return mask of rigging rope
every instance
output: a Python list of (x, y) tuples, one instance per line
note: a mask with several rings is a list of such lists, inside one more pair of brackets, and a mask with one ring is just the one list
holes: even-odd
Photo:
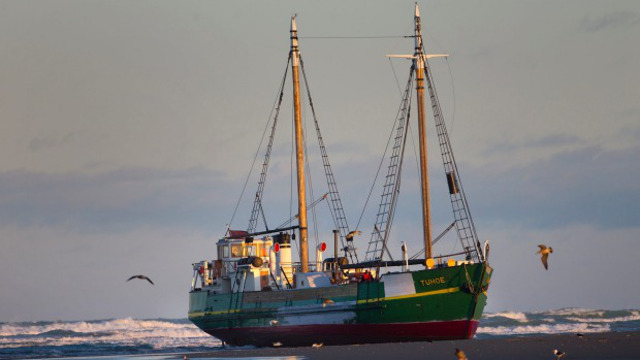
[(341, 245), (350, 258), (351, 262), (358, 262), (358, 257), (352, 245), (347, 242), (347, 246), (345, 248), (345, 241), (349, 231), (349, 226), (344, 211), (338, 189), (336, 180), (331, 167), (328, 154), (325, 147), (316, 113), (307, 78), (303, 59), (300, 56), (300, 65), (304, 81), (304, 84), (308, 99), (308, 105), (310, 108), (314, 123), (325, 176), (327, 181), (328, 192), (330, 199), (330, 212), (335, 225), (340, 234)]
[(297, 37), (300, 39), (377, 39), (398, 38), (412, 38), (416, 36), (414, 35), (390, 35), (388, 36), (311, 36)]
[(450, 65), (448, 61), (448, 57), (445, 57), (445, 61), (446, 61), (450, 76), (451, 82), (452, 90), (453, 108), (451, 125), (449, 128), (449, 137), (451, 140), (452, 136), (455, 120), (456, 104), (455, 87), (454, 83), (451, 69)]
[[(411, 104), (411, 94), (413, 79), (413, 72), (414, 68), (412, 65), (403, 97), (399, 107), (394, 123), (395, 130), (392, 130), (392, 135), (395, 131), (394, 143), (392, 153), (388, 159), (389, 163), (378, 210), (371, 238), (369, 242), (366, 254), (365, 261), (377, 260), (378, 261), (382, 260), (390, 232), (396, 206), (397, 196), (401, 182), (401, 172), (403, 161), (403, 156), (406, 143), (407, 128), (406, 124), (409, 120)], [(386, 158), (389, 143), (385, 149), (385, 155), (382, 161)], [(376, 174), (376, 180), (379, 175), (380, 174)], [(384, 236), (379, 235), (384, 232)]]
[[(228, 222), (226, 231), (227, 233), (234, 219), (247, 186), (260, 151), (260, 149), (264, 140), (271, 121), (272, 116), (279, 98), (279, 90), (273, 105), (261, 139), (257, 150), (252, 163), (248, 174), (246, 178), (240, 195), (236, 204), (230, 220)], [(288, 71), (289, 63), (292, 57), (289, 55), (285, 69), (285, 73), (283, 76), (283, 83)], [(283, 86), (281, 85), (279, 89)]]
[[(304, 131), (302, 132), (304, 149), (305, 163), (307, 183), (309, 184), (309, 189), (310, 199), (312, 204), (316, 202), (314, 194), (312, 177), (311, 174), (311, 169), (309, 159), (308, 145), (306, 140), (307, 128), (308, 123), (306, 120), (306, 106), (303, 106), (303, 111)], [(318, 228), (317, 214), (316, 213), (315, 206), (311, 207), (312, 216), (313, 230), (315, 238), (315, 244), (317, 249), (319, 239)], [(303, 76), (304, 74), (304, 70), (302, 60), (301, 62), (301, 66), (303, 69)], [(307, 85), (305, 80), (305, 87)]]
[(391, 58), (387, 57), (388, 60), (393, 73), (396, 84), (400, 95), (401, 98), (402, 96), (402, 90), (394, 67)]
[[(451, 68), (448, 59), (448, 55), (445, 59), (448, 69), (450, 77), (452, 89), (453, 104), (453, 108), (451, 126), (447, 129), (449, 129), (449, 137), (452, 137), (454, 122), (455, 124), (455, 116), (456, 104), (455, 100), (456, 96), (455, 95), (455, 88)], [(441, 44), (430, 32), (424, 31), (424, 35), (437, 44), (438, 47), (441, 48), (441, 52), (448, 54), (449, 53)]]
[[(268, 226), (265, 214), (264, 213), (262, 205), (262, 199), (264, 188), (266, 184), (267, 172), (269, 165), (275, 135), (281, 108), (284, 92), (284, 88), (287, 75), (286, 71), (282, 80), (278, 101), (273, 118), (272, 128), (268, 143), (264, 157), (264, 160), (256, 194), (252, 211), (247, 230), (250, 233), (254, 232), (257, 225), (259, 212), (260, 214), (261, 212), (265, 227), (268, 231)], [(291, 57), (289, 59), (290, 62)]]
[[(392, 259), (391, 255), (387, 247), (387, 243), (391, 234), (392, 224), (396, 214), (396, 208), (398, 203), (398, 199), (400, 191), (402, 176), (402, 167), (404, 160), (404, 150), (406, 146), (407, 130), (409, 129), (411, 109), (411, 101), (408, 101), (406, 111), (404, 116), (406, 117), (404, 121), (408, 127), (404, 131), (400, 153), (399, 152), (400, 157), (397, 166), (396, 179), (393, 192), (391, 194), (391, 203), (387, 213), (390, 215), (386, 223), (385, 233), (379, 259), (382, 260), (384, 253), (383, 249), (386, 249), (389, 256)], [(407, 85), (407, 96), (410, 100), (412, 93), (412, 89), (414, 69), (412, 65), (409, 78)], [(378, 273), (380, 266), (379, 262), (375, 272)]]
[[(377, 178), (379, 177), (382, 166), (386, 158), (386, 155), (390, 145), (391, 141), (394, 137), (394, 134), (396, 130), (396, 125), (401, 118), (400, 113), (402, 108), (399, 108), (395, 119), (391, 129), (385, 149), (382, 156), (375, 176), (366, 200), (359, 218), (356, 227), (358, 229), (362, 219), (367, 207), (373, 191), (377, 182)], [(410, 82), (413, 76), (410, 72)], [(410, 70), (413, 71), (413, 68)]]
[(360, 226), (360, 224), (369, 201), (376, 184), (379, 175), (386, 156), (387, 151), (391, 142), (398, 118), (397, 116), (393, 124), (392, 129), (389, 136), (388, 141), (382, 156), (375, 176), (369, 192), (361, 213), (355, 228), (358, 229)]

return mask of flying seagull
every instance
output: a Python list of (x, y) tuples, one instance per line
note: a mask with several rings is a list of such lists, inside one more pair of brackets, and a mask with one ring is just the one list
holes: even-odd
[(554, 349), (553, 352), (555, 356), (556, 356), (558, 360), (562, 358), (562, 357), (566, 355), (566, 353), (558, 350), (556, 349)]
[(144, 275), (133, 275), (135, 276), (131, 276), (127, 281), (129, 281), (133, 279), (139, 279), (146, 280), (153, 285), (155, 285), (151, 279)]
[(458, 360), (468, 360), (465, 353), (461, 350), (457, 348), (456, 347), (455, 352), (456, 356)]
[(547, 260), (550, 253), (553, 253), (553, 249), (550, 247), (547, 248), (546, 246), (541, 244), (542, 245), (538, 245), (540, 249), (537, 253), (537, 254), (541, 254), (541, 260), (546, 270), (547, 269), (548, 271), (548, 265)]
[(354, 237), (357, 235), (361, 234), (361, 231), (356, 230), (349, 232), (346, 236), (346, 240), (349, 241), (353, 241)]

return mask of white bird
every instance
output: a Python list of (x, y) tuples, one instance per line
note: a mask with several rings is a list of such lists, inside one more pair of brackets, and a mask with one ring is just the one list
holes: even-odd
[(319, 348), (323, 346), (323, 343), (314, 343), (313, 345), (312, 343), (312, 348)]
[(275, 320), (270, 320), (269, 324), (272, 326), (276, 326), (279, 325), (279, 321), (274, 319)]
[(556, 356), (558, 360), (562, 358), (562, 357), (566, 355), (566, 353), (558, 350), (556, 349), (554, 349), (553, 352), (555, 356)]
[(349, 232), (346, 236), (346, 240), (349, 241), (353, 241), (354, 237), (357, 235), (361, 234), (363, 232), (356, 230)]
[(133, 275), (135, 276), (131, 276), (127, 281), (127, 282), (133, 279), (139, 279), (146, 280), (153, 285), (155, 285), (151, 279), (144, 275)]
[(540, 249), (537, 253), (537, 254), (541, 254), (541, 260), (546, 270), (547, 269), (548, 271), (548, 265), (547, 260), (550, 253), (553, 253), (553, 249), (550, 247), (547, 248), (546, 246), (541, 244), (542, 245), (538, 245)]
[(273, 348), (274, 347), (278, 347), (282, 346), (282, 343), (280, 342), (276, 342), (272, 343)]

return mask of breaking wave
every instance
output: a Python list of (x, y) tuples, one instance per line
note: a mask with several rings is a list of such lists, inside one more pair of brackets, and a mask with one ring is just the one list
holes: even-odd
[(503, 317), (501, 318), (511, 319), (520, 322), (525, 322), (529, 321), (525, 313), (519, 312), (501, 312), (497, 313), (488, 313), (484, 315), (484, 318), (496, 318)]
[(515, 312), (488, 313), (484, 314), (477, 331), (477, 338), (496, 336), (518, 336), (544, 334), (577, 333), (587, 333), (617, 331), (627, 331), (640, 330), (640, 310), (600, 310), (576, 308), (564, 308), (562, 309), (527, 313)]
[(126, 318), (120, 319), (66, 322), (0, 323), (0, 358), (31, 358), (69, 356), (86, 356), (112, 354), (147, 354), (152, 353), (206, 351), (218, 349), (221, 345), (220, 341), (203, 332), (185, 319), (175, 320), (140, 320)]
[[(65, 357), (78, 357), (182, 353), (220, 350), (221, 342), (215, 338), (201, 331), (186, 319), (161, 319), (141, 320), (129, 318), (117, 319), (86, 321), (0, 323), (0, 359), (13, 359)], [(476, 336), (482, 338), (524, 336), (541, 334), (584, 333), (615, 331), (640, 331), (640, 310), (600, 310), (573, 308), (536, 312), (518, 312), (506, 311), (494, 313), (486, 313), (481, 320)]]

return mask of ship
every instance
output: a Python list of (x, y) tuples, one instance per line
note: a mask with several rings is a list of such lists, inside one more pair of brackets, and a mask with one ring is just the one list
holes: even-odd
[[(489, 242), (481, 244), (470, 211), (433, 81), (429, 59), (448, 55), (426, 53), (423, 42), (419, 9), (416, 3), (414, 13), (414, 51), (412, 55), (386, 55), (410, 60), (410, 75), (405, 87), (390, 137), (390, 151), (384, 158), (388, 162), (380, 203), (365, 254), (358, 254), (355, 237), (362, 231), (350, 229), (316, 118), (300, 51), (296, 17), (291, 17), (289, 57), (273, 121), (248, 227), (244, 230), (233, 230), (228, 226), (212, 252), (216, 258), (193, 263), (188, 315), (189, 320), (202, 330), (230, 346), (300, 346), (469, 339), (474, 337), (487, 300), (487, 292), (493, 270), (488, 264)], [(267, 228), (262, 199), (277, 120), (288, 71), (292, 78), (296, 181), (298, 214), (274, 229)], [(405, 241), (401, 243), (401, 258), (393, 258), (390, 248), (392, 221), (395, 217), (412, 104), (415, 95), (419, 135), (419, 178), (422, 209), (420, 218), (424, 249), (410, 257)], [(452, 224), (434, 238), (432, 233), (429, 176), (427, 172), (427, 143), (426, 128), (427, 96), (431, 107), (444, 167), (444, 172), (453, 214)], [(324, 195), (308, 203), (305, 168), (306, 158), (301, 109), (301, 82), (305, 86), (319, 142), (328, 190)], [(326, 235), (331, 240), (315, 246), (315, 261), (309, 261), (309, 233), (307, 211), (324, 199), (331, 204), (332, 228)], [(436, 254), (432, 246), (453, 228), (462, 247), (453, 254)], [(265, 230), (257, 230), (260, 219), (264, 221)]]

